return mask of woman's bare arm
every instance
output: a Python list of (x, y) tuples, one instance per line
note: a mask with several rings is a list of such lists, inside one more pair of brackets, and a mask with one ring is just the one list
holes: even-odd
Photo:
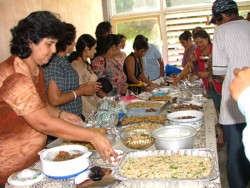
[(36, 130), (47, 135), (49, 135), (65, 139), (66, 140), (86, 141), (92, 143), (93, 145), (100, 154), (104, 159), (109, 159), (110, 157), (110, 152), (112, 156), (116, 156), (116, 155), (111, 145), (107, 139), (99, 133), (93, 131), (67, 122), (58, 118), (52, 117), (52, 116), (48, 114), (47, 110), (44, 108), (39, 110), (38, 110), (27, 115), (23, 116), (24, 118), (30, 125), (32, 127)]

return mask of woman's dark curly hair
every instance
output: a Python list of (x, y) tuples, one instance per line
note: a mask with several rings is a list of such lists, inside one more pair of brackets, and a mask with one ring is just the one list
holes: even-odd
[(88, 34), (84, 34), (82, 35), (78, 38), (75, 48), (76, 46), (76, 51), (73, 51), (68, 58), (69, 62), (72, 62), (77, 59), (77, 58), (82, 56), (83, 52), (87, 46), (90, 50), (96, 43), (96, 39), (90, 35)]
[(179, 40), (183, 40), (188, 41), (189, 39), (192, 40), (192, 35), (190, 31), (189, 30), (185, 30), (179, 37)]
[(111, 23), (107, 21), (102, 21), (104, 22), (101, 22), (97, 25), (95, 33), (97, 39), (101, 37), (106, 37), (107, 33), (109, 34), (111, 33), (111, 29), (112, 27)]
[(208, 44), (211, 44), (212, 43), (211, 40), (210, 36), (206, 31), (202, 29), (203, 30), (200, 30), (196, 32), (195, 33), (193, 37), (195, 39), (199, 37), (204, 39), (208, 39)]
[(71, 45), (75, 39), (76, 35), (76, 29), (73, 24), (63, 22), (64, 28), (63, 32), (62, 30), (63, 36), (61, 39), (59, 39), (56, 45), (56, 49), (57, 53), (60, 52), (64, 52), (66, 49), (67, 45)]
[(144, 36), (140, 34), (136, 36), (133, 43), (133, 49), (136, 50), (134, 49), (141, 50), (143, 49), (147, 50), (149, 49), (148, 40), (149, 39)]
[(12, 37), (12, 39), (10, 45), (10, 50), (11, 54), (15, 55), (21, 58), (22, 59), (29, 57), (32, 52), (29, 46), (30, 41), (34, 43), (34, 44), (38, 44), (40, 43), (42, 39), (46, 38), (59, 39), (61, 36), (63, 26), (61, 20), (56, 15), (51, 12), (47, 11), (39, 11), (31, 13), (28, 17), (27, 17), (19, 21), (18, 25), (11, 29)]
[(118, 35), (114, 34), (110, 34), (108, 35), (106, 36), (108, 37), (102, 37), (97, 39), (97, 47), (95, 57), (99, 55), (102, 55), (106, 53), (113, 45), (118, 46), (120, 44), (121, 40), (121, 39)]

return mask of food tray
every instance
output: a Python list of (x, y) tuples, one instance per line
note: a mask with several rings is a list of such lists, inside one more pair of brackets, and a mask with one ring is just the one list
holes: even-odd
[(123, 126), (133, 123), (145, 122), (156, 123), (165, 124), (165, 118), (166, 120), (165, 116), (160, 116), (162, 115), (158, 116), (160, 115), (155, 116), (151, 115), (153, 116), (138, 116), (126, 117), (126, 116), (122, 118), (121, 125)]
[(195, 101), (192, 101), (190, 102), (176, 103), (168, 105), (167, 107), (167, 111), (170, 112), (180, 111), (187, 110), (196, 110), (201, 111), (203, 108), (203, 103), (199, 103)]
[(122, 126), (122, 128), (117, 129), (120, 130), (122, 129), (126, 131), (130, 130), (139, 129), (143, 129), (150, 130), (150, 131), (160, 127), (164, 126), (164, 124), (151, 122), (138, 122), (140, 123), (135, 123), (127, 124), (126, 126)]
[[(167, 104), (167, 102), (157, 101), (153, 101), (155, 102), (137, 102), (138, 106), (139, 107), (127, 108), (125, 109), (127, 110), (126, 114), (128, 117), (135, 116), (147, 116), (156, 115), (160, 115), (165, 108)], [(154, 111), (151, 111), (152, 110)]]
[[(114, 169), (113, 171), (113, 175), (116, 179), (124, 181), (154, 181), (158, 182), (179, 181), (210, 181), (216, 179), (219, 175), (219, 171), (216, 157), (215, 152), (209, 149), (203, 148), (205, 149), (197, 149), (177, 150), (165, 150), (145, 151), (129, 151), (124, 154), (122, 158)], [(121, 170), (125, 164), (128, 159), (132, 158), (136, 158), (150, 156), (154, 156), (165, 155), (170, 156), (177, 154), (182, 155), (197, 156), (201, 156), (210, 158), (212, 164), (212, 168), (210, 174), (207, 176), (199, 178), (157, 178), (153, 179), (145, 178), (129, 178), (125, 177), (121, 174)]]
[(133, 108), (127, 109), (126, 115), (129, 117), (134, 116), (145, 116), (160, 115), (162, 111), (162, 109), (160, 108), (152, 107), (150, 108)]
[(160, 108), (164, 107), (167, 103), (162, 101), (136, 101), (134, 102), (129, 102), (131, 103), (127, 104), (126, 109), (130, 109), (137, 108), (135, 109), (142, 108)]
[(164, 101), (168, 102), (171, 98), (170, 96), (166, 95), (154, 95), (150, 97), (149, 100), (156, 101)]

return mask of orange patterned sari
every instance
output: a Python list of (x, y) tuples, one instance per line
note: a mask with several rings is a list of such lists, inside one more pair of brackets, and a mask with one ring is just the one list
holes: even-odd
[(37, 78), (33, 77), (27, 65), (22, 60), (14, 56), (12, 56), (0, 64), (0, 166), (0, 184), (4, 184), (9, 176), (13, 173), (28, 167), (36, 162), (39, 158), (37, 153), (45, 147), (47, 136), (33, 129), (25, 120), (22, 116), (36, 111), (45, 107), (46, 102), (47, 103), (45, 86), (43, 73), (41, 68), (39, 68), (39, 74)]

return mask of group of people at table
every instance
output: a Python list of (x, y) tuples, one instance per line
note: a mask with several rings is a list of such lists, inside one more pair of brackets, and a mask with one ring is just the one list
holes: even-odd
[[(150, 53), (156, 55), (156, 65), (147, 65), (150, 71), (145, 74), (143, 61), (150, 61), (142, 58), (155, 46), (148, 43), (148, 39), (142, 35), (137, 35), (134, 40), (133, 47), (134, 51), (127, 56), (121, 51), (121, 47), (125, 45), (126, 36), (111, 34), (111, 26), (109, 22), (101, 22), (96, 29), (96, 39), (88, 34), (80, 35), (75, 45), (76, 29), (72, 24), (63, 22), (54, 14), (48, 11), (36, 11), (23, 19), (11, 30), (12, 38), (10, 46), (11, 56), (0, 64), (0, 160), (0, 184), (4, 184), (9, 176), (13, 173), (28, 167), (38, 160), (37, 153), (45, 147), (48, 135), (62, 138), (67, 140), (86, 141), (91, 143), (105, 160), (116, 155), (109, 141), (99, 133), (75, 124), (83, 124), (83, 120), (96, 108), (100, 99), (110, 95), (126, 95), (128, 90), (137, 94), (143, 91), (150, 91), (160, 86), (151, 81), (164, 75), (164, 65), (160, 53)], [(212, 9), (213, 17), (211, 21), (218, 26), (214, 33), (213, 45), (207, 32), (201, 28), (192, 35), (195, 45), (192, 44), (191, 32), (186, 31), (178, 38), (185, 49), (183, 61), (183, 70), (175, 79), (174, 84), (178, 83), (190, 73), (202, 79), (209, 98), (213, 99), (219, 114), (219, 122), (224, 129), (228, 155), (228, 177), (230, 187), (245, 188), (249, 180), (250, 164), (248, 160), (250, 147), (246, 136), (250, 135), (244, 116), (240, 113), (240, 109), (249, 121), (249, 107), (248, 103), (250, 69), (245, 67), (250, 66), (250, 23), (239, 16), (237, 4), (231, 0), (215, 0)], [(204, 62), (201, 57), (212, 55), (212, 61)], [(220, 73), (216, 77), (215, 72)]]

